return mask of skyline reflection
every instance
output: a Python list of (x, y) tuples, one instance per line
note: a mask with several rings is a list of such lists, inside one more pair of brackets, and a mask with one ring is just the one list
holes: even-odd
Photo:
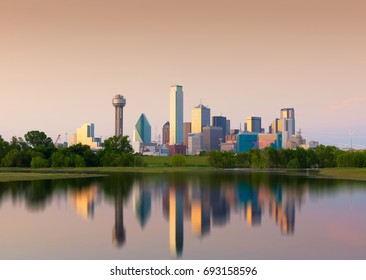
[[(344, 188), (344, 182), (333, 180), (320, 180), (276, 174), (242, 173), (185, 174), (153, 174), (127, 174), (87, 180), (60, 180), (52, 182), (27, 182), (2, 184), (0, 194), (0, 214), (2, 203), (11, 197), (14, 207), (19, 207), (24, 201), (28, 211), (46, 212), (54, 200), (59, 204), (71, 205), (75, 214), (92, 223), (107, 202), (114, 209), (113, 214), (112, 235), (111, 242), (115, 249), (123, 251), (130, 242), (136, 243), (136, 233), (149, 244), (150, 232), (153, 228), (168, 238), (161, 240), (168, 246), (171, 258), (182, 258), (185, 254), (185, 247), (191, 247), (195, 240), (211, 240), (210, 236), (218, 234), (233, 223), (241, 223), (250, 231), (271, 227), (277, 230), (271, 232), (272, 237), (281, 236), (289, 238), (295, 236), (301, 227), (297, 226), (299, 214), (312, 197), (318, 199), (335, 195)], [(362, 189), (363, 183), (353, 182), (347, 184), (347, 189)], [(156, 222), (160, 215), (162, 222)], [(237, 232), (240, 243), (241, 233)], [(131, 206), (133, 216), (129, 215)], [(138, 228), (134, 228), (134, 219)], [(299, 231), (300, 236), (305, 233)], [(128, 218), (124, 217), (127, 212)], [(109, 218), (104, 216), (104, 220)]]

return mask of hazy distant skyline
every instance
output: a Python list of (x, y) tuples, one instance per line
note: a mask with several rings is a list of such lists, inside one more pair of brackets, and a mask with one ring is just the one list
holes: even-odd
[(250, 115), (262, 117), (262, 125), (268, 132), (268, 126), (280, 113), (280, 108), (295, 107), (296, 129), (300, 128), (308, 140), (318, 140), (324, 144), (350, 143), (349, 133), (353, 132), (353, 143), (366, 145), (366, 85), (365, 81), (366, 65), (366, 2), (362, 0), (325, 0), (289, 1), (206, 0), (194, 1), (142, 0), (138, 1), (48, 0), (1, 0), (0, 5), (0, 134), (8, 141), (13, 135), (23, 137), (28, 130), (41, 130), (54, 139), (61, 133), (62, 141), (85, 122), (95, 123), (95, 135), (104, 139), (114, 134), (114, 110), (111, 99), (117, 94), (125, 95), (127, 101), (124, 110), (124, 133), (132, 137), (133, 127), (141, 113), (145, 113), (152, 126), (152, 139), (161, 132), (163, 124), (169, 120), (169, 87), (176, 84), (182, 85), (184, 94), (184, 122), (191, 121), (191, 110), (201, 102), (210, 107), (212, 116), (221, 114), (231, 120), (231, 128), (238, 128)]

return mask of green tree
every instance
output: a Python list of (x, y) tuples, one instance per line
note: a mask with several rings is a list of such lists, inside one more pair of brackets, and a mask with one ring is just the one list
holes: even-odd
[(1, 161), (9, 151), (10, 147), (10, 146), (8, 142), (4, 140), (0, 137), (0, 163)]
[(109, 138), (104, 141), (104, 146), (106, 151), (110, 151), (120, 153), (132, 153), (133, 151), (133, 149), (131, 145), (129, 139), (128, 141), (128, 136), (114, 136)]
[(236, 156), (236, 162), (238, 167), (241, 168), (249, 168), (251, 166), (249, 154), (247, 153), (238, 153)]
[(33, 157), (31, 161), (30, 166), (32, 168), (47, 168), (49, 164), (47, 160), (41, 157)]
[(177, 167), (182, 167), (186, 165), (186, 160), (185, 156), (180, 154), (177, 154), (173, 156), (172, 155), (171, 160), (172, 166)]
[(268, 147), (267, 147), (263, 150), (262, 155), (264, 159), (264, 163), (265, 167), (270, 168), (277, 168), (280, 164), (278, 153), (276, 149), (270, 146)]
[(17, 149), (11, 149), (6, 155), (3, 160), (3, 165), (6, 167), (25, 167), (23, 164), (23, 152)]
[(39, 146), (49, 147), (50, 146), (54, 146), (52, 139), (45, 134), (44, 132), (34, 130), (36, 131), (31, 131), (27, 132), (24, 136), (25, 140), (31, 147), (35, 148)]
[(79, 155), (75, 155), (73, 161), (73, 162), (74, 167), (85, 167), (86, 165), (85, 161), (83, 157)]
[(69, 156), (65, 155), (64, 155), (62, 151), (57, 151), (53, 153), (51, 157), (51, 166), (55, 168), (62, 167), (71, 167), (73, 164), (72, 160)]

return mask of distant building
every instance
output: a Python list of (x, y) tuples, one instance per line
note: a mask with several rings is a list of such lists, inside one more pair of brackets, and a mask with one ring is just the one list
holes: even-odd
[(170, 87), (170, 134), (169, 141), (170, 145), (181, 144), (183, 143), (183, 93), (182, 86), (178, 85), (177, 85)]
[(228, 118), (226, 121), (226, 135), (229, 135), (230, 133), (231, 128), (230, 124), (230, 120)]
[(228, 134), (230, 135), (226, 135), (225, 140), (226, 143), (236, 143), (237, 139), (237, 135), (239, 134)]
[(226, 141), (225, 140), (225, 136), (227, 135), (227, 131), (226, 124), (227, 126), (227, 121), (226, 117), (220, 116), (213, 116), (212, 119), (212, 126), (217, 127), (221, 127), (223, 131), (222, 136), (222, 142)]
[(240, 130), (238, 129), (230, 129), (230, 133), (228, 134), (239, 134)]
[(282, 121), (280, 119), (276, 118), (269, 127), (269, 133), (272, 134), (281, 133), (282, 131)]
[(211, 126), (209, 127), (203, 127), (203, 150), (207, 151), (216, 150), (220, 150), (220, 145), (222, 141), (221, 136), (222, 138), (222, 128), (220, 127), (215, 127)]
[(258, 137), (258, 147), (259, 149), (263, 149), (270, 146), (276, 149), (277, 150), (281, 148), (282, 146), (282, 134), (259, 134)]
[(202, 128), (208, 126), (210, 126), (210, 109), (207, 107), (201, 104), (200, 104), (193, 109), (192, 110), (192, 128), (191, 132), (194, 133), (198, 133), (202, 132)]
[(143, 143), (136, 141), (134, 142), (132, 142), (132, 146), (135, 153), (139, 153), (145, 156), (168, 156), (168, 149), (165, 144), (159, 144), (155, 142), (149, 143)]
[(102, 145), (101, 140), (101, 138), (94, 137), (94, 124), (92, 123), (85, 123), (87, 124), (83, 124), (83, 126), (77, 129), (77, 132), (71, 135), (68, 140), (68, 145), (69, 147), (80, 143), (84, 145), (89, 145), (92, 150), (96, 150), (101, 149)]
[(188, 154), (191, 155), (197, 155), (202, 151), (203, 147), (203, 134), (201, 133), (190, 133), (188, 136)]
[(126, 99), (121, 95), (117, 95), (113, 98), (112, 103), (115, 108), (115, 136), (123, 136), (123, 108), (125, 107), (126, 103)]
[(294, 134), (294, 132), (292, 131), (294, 119), (289, 119), (283, 118), (282, 120), (281, 118), (282, 124), (282, 148), (286, 149), (287, 147), (287, 142)]
[(235, 142), (231, 142), (223, 143), (221, 144), (220, 149), (222, 151), (230, 151), (235, 153), (236, 151), (236, 140)]
[(282, 144), (282, 134), (263, 134), (253, 133), (245, 132), (247, 133), (242, 133), (237, 135), (236, 147), (236, 151), (237, 153), (244, 152), (248, 152), (250, 148), (251, 149), (263, 149), (270, 146), (276, 149), (277, 149), (281, 148)]
[(151, 142), (151, 126), (145, 114), (143, 112), (135, 125), (135, 128), (133, 132), (133, 141), (135, 141), (143, 143), (147, 143)]
[(247, 118), (247, 123), (246, 121), (247, 126), (246, 130), (244, 131), (256, 133), (261, 133), (261, 117), (258, 117), (250, 116), (248, 117)]
[(280, 118), (283, 119), (288, 119), (286, 120), (292, 119), (291, 121), (291, 125), (288, 130), (291, 136), (295, 134), (295, 115), (294, 108), (282, 108), (280, 112)]
[(186, 150), (187, 150), (186, 146), (185, 146), (181, 144), (177, 144), (173, 145), (169, 145), (168, 148), (170, 157), (171, 156), (178, 154), (186, 155), (184, 154), (186, 154)]
[(251, 149), (257, 149), (258, 147), (258, 133), (254, 133), (246, 132), (245, 133), (241, 133), (237, 135), (236, 151), (237, 153), (244, 152), (248, 152), (250, 148)]
[(302, 147), (306, 145), (306, 139), (302, 137), (301, 132), (301, 128), (297, 133), (289, 138), (286, 143), (286, 148), (289, 149), (296, 149), (298, 147)]
[(162, 143), (166, 145), (168, 145), (170, 141), (169, 139), (170, 133), (170, 124), (168, 120), (164, 125), (162, 129)]
[(294, 108), (282, 108), (280, 112), (281, 123), (282, 129), (281, 134), (282, 132), (282, 147), (285, 148), (287, 147), (287, 142), (294, 134), (295, 136), (295, 115)]
[(188, 146), (188, 136), (190, 132), (191, 134), (191, 122), (185, 122), (183, 125), (183, 146), (184, 144), (187, 148)]

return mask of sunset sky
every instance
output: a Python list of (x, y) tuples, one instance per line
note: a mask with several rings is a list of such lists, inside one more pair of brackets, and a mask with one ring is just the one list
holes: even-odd
[(205, 0), (185, 1), (163, 0), (102, 0), (0, 0), (0, 134), (8, 141), (12, 135), (23, 136), (28, 130), (41, 130), (54, 139), (61, 133), (63, 140), (85, 122), (94, 122), (96, 136), (109, 137), (114, 134), (114, 111), (111, 102), (114, 95), (123, 94), (128, 101), (125, 108), (124, 133), (130, 135), (141, 113), (145, 113), (152, 126), (152, 137), (161, 133), (161, 127), (169, 118), (169, 86), (182, 84), (184, 93), (184, 121), (191, 121), (191, 109), (201, 101), (211, 108), (211, 115), (223, 115), (231, 119), (231, 128), (238, 128), (248, 115), (262, 116), (262, 125), (268, 132), (268, 126), (284, 107), (295, 107), (296, 129), (300, 128), (308, 140), (318, 140), (324, 144), (350, 143), (349, 133), (353, 131), (353, 143), (366, 145), (366, 1), (362, 0)]

